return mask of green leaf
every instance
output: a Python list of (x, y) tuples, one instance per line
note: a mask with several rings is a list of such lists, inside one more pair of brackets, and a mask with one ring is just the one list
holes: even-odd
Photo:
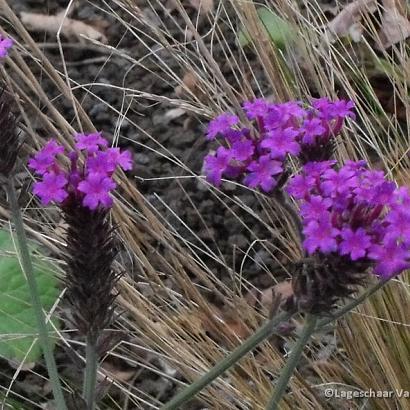
[(2, 393), (0, 393), (0, 401), (4, 406), (5, 409), (12, 410), (25, 410), (25, 408), (23, 404), (16, 400), (12, 398), (4, 396), (6, 395)]
[[(11, 360), (31, 362), (37, 361), (41, 355), (41, 347), (38, 341), (32, 346), (37, 334), (36, 318), (31, 303), (31, 298), (25, 278), (14, 250), (14, 242), (9, 232), (0, 230), (0, 352), (0, 356)], [(57, 285), (57, 280), (53, 274), (49, 265), (37, 257), (33, 257), (34, 271), (43, 308), (47, 311), (54, 305), (59, 293)], [(58, 321), (53, 318), (53, 325), (58, 326)], [(50, 323), (49, 330), (53, 329)]]
[[(296, 39), (296, 33), (292, 25), (287, 22), (273, 11), (264, 7), (257, 10), (258, 15), (272, 42), (280, 49), (284, 50), (288, 44)], [(238, 38), (240, 46), (245, 47), (251, 42), (250, 37), (246, 28), (242, 27), (238, 34)]]

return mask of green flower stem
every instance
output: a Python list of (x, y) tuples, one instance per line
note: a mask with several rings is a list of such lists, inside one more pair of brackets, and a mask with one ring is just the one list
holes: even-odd
[(298, 340), (292, 349), (290, 356), (281, 372), (271, 399), (267, 405), (266, 410), (277, 410), (280, 401), (285, 392), (290, 379), (293, 374), (303, 352), (304, 347), (315, 330), (317, 321), (317, 317), (313, 315), (308, 315), (306, 319), (304, 328)]
[(365, 291), (358, 297), (348, 304), (343, 307), (339, 309), (333, 314), (329, 317), (323, 318), (317, 322), (317, 329), (321, 328), (340, 318), (353, 309), (365, 301), (369, 297), (375, 293), (380, 289), (387, 283), (391, 280), (389, 279), (385, 279), (378, 282), (370, 287)]
[(298, 363), (304, 347), (312, 334), (317, 330), (327, 325), (341, 317), (365, 301), (369, 297), (383, 287), (390, 279), (382, 280), (370, 287), (357, 298), (348, 304), (336, 311), (332, 316), (318, 320), (315, 316), (311, 315), (307, 317), (303, 331), (298, 341), (294, 347), (286, 364), (282, 371), (269, 404), (267, 405), (266, 410), (273, 410), (277, 409), (280, 401), (285, 391), (289, 381)]
[(14, 184), (14, 180), (11, 176), (5, 184), (11, 211), (11, 215), (15, 226), (17, 241), (20, 254), (22, 268), (28, 284), (32, 301), (33, 309), (35, 313), (40, 342), (43, 352), (49, 376), (52, 386), (55, 401), (58, 410), (66, 410), (67, 408), (64, 397), (52, 348), (48, 335), (48, 331), (35, 277), (33, 271), (31, 259), (27, 243), (21, 211), (18, 203), (16, 190)]
[(203, 376), (178, 394), (161, 408), (163, 410), (169, 410), (178, 409), (181, 405), (194, 397), (199, 392), (236, 363), (244, 356), (263, 341), (271, 336), (275, 331), (275, 327), (280, 323), (289, 319), (293, 316), (294, 312), (284, 312), (270, 320), (226, 357)]
[(87, 336), (86, 345), (86, 365), (84, 375), (83, 397), (87, 404), (87, 410), (94, 410), (95, 406), (95, 396), (97, 377), (98, 365), (98, 361), (97, 344), (94, 337)]

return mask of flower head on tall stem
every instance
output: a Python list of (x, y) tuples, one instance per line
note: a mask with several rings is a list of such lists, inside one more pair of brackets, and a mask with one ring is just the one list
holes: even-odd
[[(117, 168), (127, 170), (132, 168), (130, 153), (116, 148), (108, 148), (108, 143), (100, 133), (76, 134), (75, 149), (66, 154), (64, 148), (52, 139), (29, 161), (29, 166), (41, 179), (34, 184), (33, 192), (39, 196), (43, 205), (53, 202), (62, 208), (64, 220), (67, 224), (66, 247), (62, 250), (66, 264), (64, 282), (67, 288), (66, 295), (71, 308), (71, 313), (75, 326), (86, 339), (86, 363), (84, 381), (83, 398), (89, 410), (94, 408), (97, 375), (99, 341), (102, 333), (112, 322), (116, 295), (114, 288), (121, 275), (112, 268), (117, 251), (117, 243), (109, 218), (109, 213), (113, 203), (111, 192), (117, 187), (112, 177)], [(60, 157), (64, 157), (69, 165), (67, 170), (60, 165)], [(79, 161), (82, 156), (84, 161)]]

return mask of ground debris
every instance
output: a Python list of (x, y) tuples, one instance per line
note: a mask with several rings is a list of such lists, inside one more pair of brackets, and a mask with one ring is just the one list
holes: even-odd
[(25, 12), (21, 12), (20, 16), (22, 22), (29, 31), (43, 32), (45, 31), (51, 34), (57, 34), (61, 26), (61, 33), (70, 40), (84, 41), (84, 37), (104, 43), (107, 43), (107, 38), (102, 32), (91, 25), (65, 16), (65, 12), (61, 12), (55, 15), (48, 15), (39, 13)]
[[(366, 22), (368, 22), (370, 15), (379, 11), (378, 0), (357, 0), (345, 6), (342, 10), (335, 18), (328, 23), (327, 28), (331, 35), (330, 39), (333, 43), (339, 37), (350, 35), (355, 42), (361, 41)], [(380, 21), (380, 27), (375, 27), (377, 30), (376, 46), (380, 49), (385, 49), (405, 39), (410, 36), (410, 23), (408, 19), (400, 13), (400, 9), (394, 0), (383, 0), (380, 10), (381, 14)]]

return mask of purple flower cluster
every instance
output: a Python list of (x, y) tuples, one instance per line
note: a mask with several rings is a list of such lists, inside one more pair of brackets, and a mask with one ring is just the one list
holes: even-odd
[(349, 161), (338, 169), (335, 161), (310, 162), (303, 167), (302, 172), (291, 179), (287, 187), (288, 193), (301, 202), (300, 211), (303, 223), (304, 246), (309, 255), (318, 252), (325, 254), (335, 253), (348, 258), (352, 261), (367, 261), (373, 263), (375, 273), (387, 278), (396, 275), (410, 266), (410, 194), (406, 188), (397, 188), (393, 182), (386, 181), (383, 171), (369, 170), (365, 161)]
[[(107, 140), (102, 137), (100, 132), (88, 134), (77, 134), (75, 138), (76, 142), (74, 150), (66, 154), (63, 146), (59, 145), (53, 138), (29, 162), (29, 167), (35, 171), (42, 179), (34, 184), (33, 192), (40, 197), (42, 204), (46, 205), (52, 202), (62, 204), (70, 198), (81, 202), (83, 206), (95, 211), (98, 207), (107, 208), (112, 206), (111, 192), (116, 186), (112, 177), (117, 167), (127, 170), (132, 169), (131, 153), (127, 151), (122, 151), (118, 148), (108, 148)], [(71, 164), (68, 171), (61, 168), (57, 160), (58, 155), (65, 155)], [(83, 166), (78, 160), (81, 151), (85, 158)]]
[(340, 132), (345, 118), (354, 116), (352, 111), (353, 102), (341, 100), (333, 102), (326, 98), (321, 98), (313, 101), (311, 106), (305, 107), (299, 102), (290, 102), (278, 104), (274, 104), (262, 99), (257, 99), (251, 102), (244, 102), (243, 107), (253, 127), (249, 128), (241, 126), (238, 116), (227, 113), (221, 114), (209, 123), (206, 136), (208, 140), (223, 138), (227, 143), (227, 147), (222, 145), (217, 149), (215, 154), (210, 154), (205, 157), (204, 168), (208, 181), (219, 187), (223, 176), (230, 178), (242, 178), (243, 183), (252, 188), (260, 188), (267, 193), (277, 186), (279, 178), (284, 171), (286, 156), (291, 155), (298, 156), (304, 151), (309, 152), (317, 145), (323, 146), (334, 136)]
[(10, 48), (12, 47), (14, 43), (12, 39), (11, 38), (3, 37), (0, 36), (0, 58), (3, 58), (7, 56)]

